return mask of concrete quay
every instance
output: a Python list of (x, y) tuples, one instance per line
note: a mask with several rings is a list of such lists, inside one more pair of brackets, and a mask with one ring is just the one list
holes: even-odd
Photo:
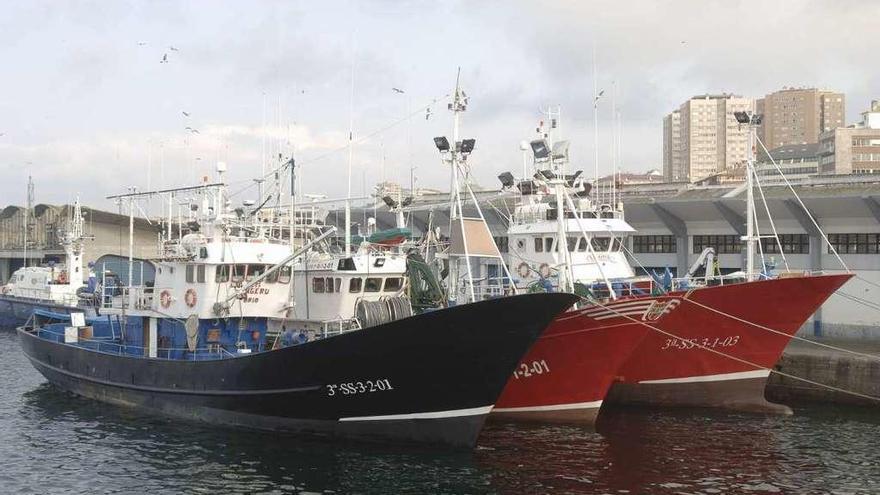
[(793, 401), (814, 401), (871, 406), (880, 408), (880, 342), (859, 340), (816, 340), (818, 342), (878, 357), (868, 357), (830, 349), (799, 341), (792, 341), (786, 349), (775, 369), (784, 373), (841, 389), (878, 398), (878, 400), (872, 400), (814, 385), (771, 372), (766, 388), (766, 397), (772, 401), (782, 403)]

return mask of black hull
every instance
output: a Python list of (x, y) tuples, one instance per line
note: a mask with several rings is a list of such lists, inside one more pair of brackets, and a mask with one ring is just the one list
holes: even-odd
[(576, 300), (574, 296), (563, 294), (531, 294), (487, 301), (441, 310), (371, 328), (282, 349), (216, 361), (191, 361), (151, 359), (98, 352), (41, 338), (23, 328), (18, 331), (23, 350), (31, 362), (49, 381), (66, 390), (92, 399), (210, 423), (362, 440), (430, 443), (466, 447), (475, 445), (481, 426), (517, 363), (548, 324)]

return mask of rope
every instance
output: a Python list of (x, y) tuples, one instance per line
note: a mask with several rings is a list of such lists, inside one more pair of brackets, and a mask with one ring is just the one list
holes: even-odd
[(869, 280), (865, 278), (860, 275), (856, 274), (855, 276), (859, 279), (866, 283), (875, 287), (880, 288), (880, 284), (877, 283)]
[(681, 298), (685, 301), (716, 313), (742, 323), (776, 334), (797, 340), (833, 350), (869, 358), (871, 359), (880, 360), (880, 356), (851, 350), (807, 339), (796, 335), (792, 335), (736, 316), (716, 309), (688, 298)]
[[(694, 342), (694, 346), (718, 355), (747, 365), (753, 367), (758, 370), (764, 370), (784, 377), (841, 393), (858, 397), (880, 403), (880, 397), (864, 394), (821, 383), (770, 368), (767, 368), (744, 359), (733, 356)], [(614, 309), (593, 299), (593, 303), (615, 314), (667, 336), (681, 340), (686, 340), (681, 337), (668, 332), (625, 314), (619, 312)]]
[(839, 295), (854, 302), (861, 304), (872, 309), (880, 311), (880, 304), (875, 303), (851, 294), (845, 293), (841, 291), (834, 293)]
[(851, 274), (851, 271), (839, 254), (837, 250), (832, 244), (823, 230), (810, 212), (785, 175), (760, 138), (756, 136), (756, 140), (761, 146), (764, 151), (794, 196), (805, 213), (830, 249), (846, 272)]

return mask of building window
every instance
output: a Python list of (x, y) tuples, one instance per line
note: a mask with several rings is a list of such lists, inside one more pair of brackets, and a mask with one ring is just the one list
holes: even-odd
[(700, 254), (705, 248), (710, 247), (715, 249), (716, 254), (739, 254), (742, 250), (742, 243), (738, 235), (695, 235), (693, 238), (693, 254)]
[(876, 254), (880, 253), (880, 234), (828, 234), (828, 238), (830, 245), (827, 252), (832, 253), (831, 246), (840, 254)]
[(762, 251), (766, 254), (779, 254), (779, 244), (781, 243), (784, 254), (809, 254), (809, 236), (806, 234), (779, 234), (779, 243), (773, 238), (765, 238), (761, 239), (761, 245)]
[(643, 235), (641, 236), (633, 236), (633, 253), (677, 253), (676, 238), (672, 235)]

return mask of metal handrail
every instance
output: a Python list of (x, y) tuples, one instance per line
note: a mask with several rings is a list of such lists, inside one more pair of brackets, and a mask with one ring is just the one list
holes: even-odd
[[(121, 355), (126, 354), (126, 350), (139, 350), (145, 353), (150, 347), (114, 342), (98, 338), (87, 339), (78, 337), (78, 341), (76, 345), (85, 348), (91, 348), (80, 344), (84, 343), (95, 344), (95, 351), (104, 353)], [(208, 347), (198, 347), (194, 350), (191, 350), (187, 347), (182, 348), (168, 347), (156, 347), (157, 357), (147, 357), (150, 359), (181, 360), (168, 357), (161, 357), (160, 353), (164, 352), (168, 356), (173, 351), (179, 351), (190, 354), (193, 360), (199, 360), (198, 355), (224, 355), (230, 358), (238, 356), (222, 346), (218, 346), (214, 348)], [(40, 327), (32, 327), (30, 332), (39, 337), (42, 333), (63, 338), (65, 334)], [(100, 348), (108, 346), (116, 350), (114, 352), (109, 352)], [(106, 337), (106, 339), (112, 339), (115, 337)]]

